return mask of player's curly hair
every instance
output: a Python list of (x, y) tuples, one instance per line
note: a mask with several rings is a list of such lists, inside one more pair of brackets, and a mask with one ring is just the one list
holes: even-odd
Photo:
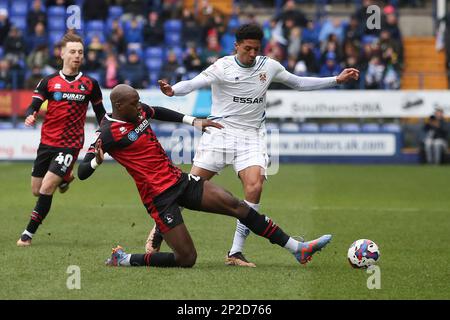
[(260, 26), (256, 24), (245, 24), (241, 26), (240, 26), (236, 32), (235, 37), (236, 35), (236, 42), (240, 42), (247, 39), (252, 39), (261, 41), (263, 38), (263, 32)]

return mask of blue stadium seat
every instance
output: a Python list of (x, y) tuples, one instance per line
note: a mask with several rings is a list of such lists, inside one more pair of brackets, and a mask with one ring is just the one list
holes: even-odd
[(118, 18), (118, 17), (122, 16), (123, 12), (123, 8), (120, 6), (110, 6), (108, 10), (108, 17), (111, 18)]
[(26, 16), (10, 16), (9, 18), (11, 23), (19, 29), (23, 31), (22, 32), (26, 30), (27, 26), (27, 23)]
[(320, 130), (323, 132), (339, 132), (339, 125), (336, 123), (325, 123), (327, 124), (323, 124), (320, 126)]
[(55, 31), (66, 30), (66, 18), (63, 16), (53, 16), (55, 17), (48, 18), (48, 30)]
[(160, 47), (147, 47), (145, 51), (145, 54), (146, 58), (156, 58), (163, 59), (164, 55), (163, 53), (163, 49)]
[(120, 19), (116, 18), (114, 18), (108, 17), (105, 24), (105, 32), (109, 34), (110, 32), (111, 34), (112, 27), (114, 20), (118, 20), (119, 24), (123, 30), (123, 23)]
[(163, 64), (163, 60), (158, 58), (147, 58), (145, 61), (145, 63), (147, 67), (150, 71), (158, 71), (161, 69)]
[(8, 11), (9, 7), (8, 0), (0, 0), (0, 9), (6, 9), (9, 13), (9, 9)]
[(355, 123), (345, 123), (341, 125), (341, 131), (344, 132), (360, 132), (360, 128), (359, 124)]
[(57, 31), (51, 30), (48, 34), (48, 40), (51, 47), (51, 48), (59, 42), (60, 42), (65, 32), (60, 30), (55, 30)]
[(53, 17), (58, 16), (62, 16), (64, 17), (66, 13), (66, 10), (64, 6), (51, 6), (47, 8), (47, 16), (48, 20), (51, 20)]
[(164, 22), (164, 29), (166, 33), (180, 33), (182, 29), (182, 21), (177, 19), (172, 19)]
[(303, 132), (319, 132), (319, 125), (316, 123), (302, 123), (300, 127), (300, 130)]
[(0, 46), (0, 59), (3, 58), (4, 52), (3, 46)]
[(86, 72), (86, 76), (87, 75), (93, 78), (99, 82), (100, 82), (101, 77), (101, 73), (99, 72), (89, 71), (91, 72)]
[(86, 28), (85, 28), (87, 32), (94, 31), (104, 33), (105, 29), (105, 25), (103, 21), (101, 20), (91, 20), (86, 23)]
[(401, 132), (401, 126), (399, 124), (393, 123), (387, 123), (382, 125), (382, 131), (386, 132), (390, 132), (397, 133)]
[(282, 123), (280, 126), (280, 132), (299, 132), (300, 130), (299, 124), (295, 123)]
[(150, 70), (149, 73), (149, 84), (152, 88), (153, 87), (157, 86), (157, 82), (159, 79), (159, 70), (153, 70), (155, 71)]
[(380, 125), (376, 123), (366, 123), (361, 126), (361, 130), (364, 132), (379, 132), (380, 130)]
[(168, 46), (178, 46), (182, 45), (182, 37), (181, 33), (175, 33), (169, 32), (171, 33), (165, 33), (165, 44)]
[(28, 1), (26, 0), (14, 0), (11, 4), (9, 14), (12, 16), (20, 16), (18, 15), (26, 16), (28, 11)]

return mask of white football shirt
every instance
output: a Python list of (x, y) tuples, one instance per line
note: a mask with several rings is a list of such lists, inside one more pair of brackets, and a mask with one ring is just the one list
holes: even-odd
[(211, 86), (212, 96), (212, 102), (210, 119), (222, 119), (225, 124), (242, 127), (260, 128), (265, 119), (266, 93), (271, 82), (281, 82), (296, 90), (309, 90), (326, 88), (336, 86), (336, 77), (322, 78), (315, 78), (299, 77), (290, 73), (277, 61), (265, 56), (257, 56), (254, 65), (248, 67), (241, 64), (235, 56), (226, 56), (219, 59), (200, 74), (191, 80), (179, 82), (173, 86), (175, 95), (184, 95), (196, 89), (207, 86)]

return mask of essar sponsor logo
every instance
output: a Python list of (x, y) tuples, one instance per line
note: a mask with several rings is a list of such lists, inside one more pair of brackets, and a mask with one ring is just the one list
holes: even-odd
[(264, 99), (263, 97), (255, 98), (247, 97), (233, 97), (233, 102), (240, 103), (241, 103), (251, 104), (258, 103), (256, 104), (263, 103)]

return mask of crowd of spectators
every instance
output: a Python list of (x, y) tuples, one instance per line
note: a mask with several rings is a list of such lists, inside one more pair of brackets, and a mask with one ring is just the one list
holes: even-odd
[[(111, 88), (120, 83), (126, 83), (138, 88), (150, 88), (156, 86), (158, 79), (164, 79), (172, 83), (193, 77), (221, 57), (234, 52), (234, 32), (242, 23), (255, 22), (262, 26), (264, 33), (262, 53), (281, 62), (289, 71), (302, 76), (335, 76), (345, 67), (355, 67), (362, 71), (360, 81), (345, 85), (346, 89), (399, 89), (403, 58), (402, 38), (398, 23), (398, 13), (397, 2), (366, 0), (348, 17), (337, 17), (330, 14), (318, 19), (305, 15), (294, 0), (284, 1), (281, 10), (268, 21), (260, 21), (252, 14), (242, 15), (237, 12), (227, 17), (212, 7), (208, 0), (199, 1), (195, 11), (183, 7), (183, 0), (90, 0), (86, 1), (56, 0), (20, 0), (31, 1), (31, 8), (26, 11), (26, 22), (20, 26), (14, 25), (8, 8), (19, 0), (9, 1), (9, 7), (5, 8), (0, 0), (0, 89), (15, 88), (33, 89), (41, 78), (59, 69), (61, 65), (60, 48), (54, 40), (53, 20), (49, 18), (49, 8), (56, 6), (68, 7), (73, 4), (80, 5), (83, 22), (81, 30), (71, 30), (85, 36), (85, 63), (82, 70), (98, 79), (102, 87)], [(382, 6), (381, 29), (369, 29), (366, 24), (367, 18), (366, 7), (375, 3)], [(93, 31), (90, 26), (101, 26)]]

